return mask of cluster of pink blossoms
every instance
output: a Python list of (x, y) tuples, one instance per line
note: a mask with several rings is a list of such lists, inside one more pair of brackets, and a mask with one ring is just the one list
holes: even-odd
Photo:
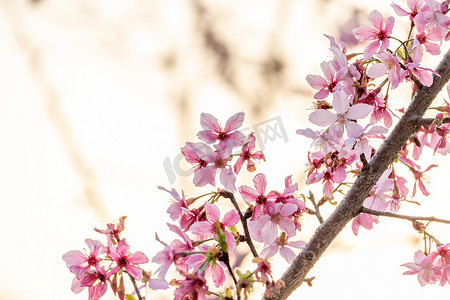
[[(249, 293), (254, 282), (260, 282), (269, 287), (275, 285), (271, 276), (271, 268), (268, 259), (279, 252), (288, 262), (292, 262), (296, 255), (293, 249), (302, 248), (305, 243), (301, 241), (289, 241), (301, 228), (299, 219), (305, 210), (305, 203), (294, 195), (298, 186), (292, 182), (291, 176), (286, 177), (283, 191), (266, 191), (267, 185), (265, 174), (259, 173), (253, 178), (254, 188), (244, 185), (236, 187), (236, 178), (245, 163), (248, 171), (253, 173), (256, 169), (256, 161), (265, 159), (263, 152), (255, 150), (256, 137), (252, 132), (246, 137), (239, 129), (244, 121), (244, 113), (238, 113), (228, 119), (224, 127), (220, 126), (217, 119), (210, 114), (202, 113), (200, 122), (203, 130), (198, 133), (198, 138), (202, 141), (197, 143), (187, 142), (181, 150), (187, 161), (193, 165), (194, 171), (193, 183), (199, 187), (208, 185), (215, 186), (217, 174), (223, 188), (197, 197), (186, 199), (184, 193), (179, 194), (175, 189), (169, 190), (159, 187), (172, 196), (172, 203), (167, 211), (171, 219), (178, 224), (167, 224), (182, 239), (173, 241), (169, 244), (157, 238), (164, 247), (151, 261), (160, 265), (155, 274), (162, 280), (171, 267), (186, 279), (172, 281), (178, 288), (175, 292), (175, 299), (203, 299), (209, 294), (219, 294), (225, 297), (223, 293), (213, 291), (208, 283), (211, 279), (215, 288), (223, 287), (228, 277), (235, 282), (237, 293)], [(246, 241), (254, 247), (253, 242), (263, 243), (264, 247), (259, 256), (253, 252), (256, 268), (243, 274), (236, 270), (239, 278), (235, 276), (230, 264), (230, 259), (235, 258), (237, 248)], [(221, 217), (218, 201), (231, 201), (236, 208), (228, 211)], [(242, 214), (234, 194), (238, 191), (246, 205), (246, 211)], [(246, 222), (240, 233), (237, 226), (240, 221)], [(185, 283), (195, 279), (196, 285)], [(245, 245), (247, 253), (249, 248)]]
[(97, 240), (87, 239), (85, 241), (90, 251), (84, 253), (78, 250), (72, 250), (63, 255), (63, 259), (69, 269), (75, 276), (72, 283), (72, 292), (79, 293), (87, 287), (90, 300), (97, 300), (105, 294), (109, 284), (113, 291), (121, 300), (125, 299), (125, 291), (123, 274), (126, 273), (134, 280), (141, 280), (147, 284), (151, 289), (163, 289), (167, 288), (167, 284), (163, 281), (158, 279), (151, 279), (148, 273), (142, 270), (138, 265), (147, 263), (149, 261), (146, 255), (139, 251), (132, 253), (129, 252), (130, 247), (125, 240), (119, 236), (124, 229), (125, 217), (121, 217), (118, 224), (107, 224), (107, 229), (103, 230), (95, 229), (95, 231), (107, 235), (107, 241), (106, 245)]
[[(301, 230), (300, 220), (304, 212), (318, 215), (318, 207), (327, 203), (336, 204), (335, 194), (349, 185), (375, 153), (374, 139), (383, 140), (396, 118), (403, 113), (403, 109), (391, 110), (388, 94), (405, 82), (411, 84), (413, 92), (420, 86), (431, 86), (435, 72), (420, 65), (423, 54), (438, 55), (442, 41), (450, 39), (449, 1), (407, 0), (408, 10), (392, 3), (395, 14), (410, 19), (411, 29), (404, 41), (393, 36), (394, 17), (384, 18), (376, 9), (369, 14), (370, 25), (353, 29), (354, 36), (361, 42), (370, 42), (361, 53), (348, 54), (346, 44), (328, 35), (333, 59), (320, 64), (324, 75), (308, 75), (306, 80), (317, 92), (314, 96), (316, 109), (308, 119), (322, 130), (300, 129), (297, 133), (312, 139), (316, 151), (308, 153), (307, 184), (322, 183), (323, 195), (316, 203), (311, 193), (314, 210), (307, 208), (304, 195), (297, 193), (298, 186), (289, 175), (285, 178), (284, 187), (278, 191), (267, 189), (266, 175), (258, 172), (253, 178), (253, 186), (238, 185), (237, 177), (245, 165), (248, 172), (256, 172), (256, 161), (265, 160), (263, 152), (255, 150), (256, 137), (252, 132), (247, 136), (239, 130), (244, 120), (244, 113), (238, 113), (229, 118), (223, 127), (211, 114), (202, 113), (200, 123), (203, 130), (198, 133), (199, 143), (188, 142), (180, 150), (194, 170), (193, 184), (198, 187), (211, 186), (216, 189), (203, 195), (188, 198), (174, 189), (158, 188), (171, 194), (172, 202), (167, 211), (174, 224), (166, 224), (177, 238), (168, 243), (156, 235), (156, 239), (164, 247), (150, 261), (158, 266), (154, 273), (143, 271), (138, 265), (149, 261), (142, 252), (129, 253), (129, 245), (119, 236), (124, 227), (124, 216), (117, 225), (109, 224), (106, 230), (95, 230), (107, 235), (107, 245), (87, 238), (89, 253), (70, 251), (63, 258), (71, 272), (75, 274), (71, 290), (77, 293), (88, 287), (90, 300), (96, 300), (105, 294), (108, 284), (121, 300), (126, 296), (122, 274), (128, 273), (135, 287), (135, 293), (141, 298), (136, 282), (140, 280), (147, 289), (165, 289), (174, 286), (174, 300), (201, 299), (213, 294), (221, 299), (232, 299), (232, 281), (236, 295), (247, 297), (256, 282), (265, 284), (267, 295), (278, 285), (273, 281), (270, 259), (279, 253), (288, 263), (292, 262), (306, 242), (290, 240)], [(399, 167), (410, 172), (414, 181), (410, 197), (417, 196), (417, 187), (424, 196), (430, 195), (425, 186), (424, 173), (437, 166), (432, 164), (424, 170), (416, 163), (425, 147), (444, 155), (450, 152), (450, 145), (447, 139), (450, 125), (444, 121), (450, 111), (450, 104), (445, 100), (442, 106), (434, 107), (438, 112), (433, 122), (425, 125), (403, 146), (395, 162), (385, 171), (364, 201), (365, 208), (382, 212), (398, 212), (401, 202), (410, 202), (406, 177), (400, 176)], [(417, 251), (413, 263), (404, 264), (409, 270), (404, 274), (417, 274), (421, 285), (439, 282), (442, 286), (450, 281), (450, 244), (442, 245), (421, 223), (420, 230), (428, 241), (436, 243), (436, 251)], [(360, 226), (370, 230), (379, 221), (376, 215), (361, 213), (352, 221), (352, 230), (357, 236)], [(249, 252), (253, 257), (254, 267), (245, 273), (232, 267)], [(236, 208), (223, 212), (223, 202), (231, 203)]]
[[(390, 107), (388, 90), (397, 88), (400, 84), (408, 82), (412, 85), (413, 94), (420, 85), (431, 86), (435, 72), (420, 65), (424, 52), (434, 55), (440, 54), (441, 43), (445, 40), (450, 40), (450, 18), (447, 14), (449, 7), (449, 1), (438, 2), (434, 0), (407, 0), (409, 11), (394, 3), (392, 7), (397, 15), (409, 18), (411, 27), (407, 38), (403, 41), (392, 35), (395, 22), (394, 17), (384, 18), (376, 9), (369, 14), (370, 26), (361, 26), (353, 30), (354, 35), (358, 41), (369, 41), (362, 54), (348, 54), (345, 43), (336, 41), (333, 37), (328, 36), (333, 59), (320, 65), (325, 76), (307, 75), (307, 82), (318, 91), (314, 96), (316, 110), (309, 115), (310, 122), (325, 129), (318, 131), (310, 129), (301, 129), (296, 132), (314, 140), (313, 145), (319, 150), (308, 154), (309, 166), (306, 184), (321, 182), (323, 186), (323, 197), (319, 202), (319, 206), (328, 201), (333, 203), (335, 192), (341, 192), (343, 187), (348, 186), (351, 174), (355, 177), (375, 153), (375, 149), (371, 144), (372, 139), (383, 139), (396, 118), (404, 111), (400, 108), (396, 114)], [(431, 148), (435, 152), (445, 155), (450, 152), (450, 145), (447, 139), (450, 125), (442, 122), (450, 111), (448, 102), (444, 100), (445, 104), (435, 108), (438, 112), (434, 122), (421, 127), (416, 135), (410, 138), (399, 153), (397, 163), (392, 164), (382, 175), (365, 200), (363, 206), (369, 209), (384, 212), (398, 212), (401, 201), (408, 201), (409, 190), (406, 185), (407, 179), (399, 175), (398, 168), (405, 167), (411, 174), (414, 181), (411, 198), (417, 194), (417, 186), (423, 195), (429, 195), (424, 183), (424, 173), (438, 165), (431, 164), (423, 172), (417, 162), (425, 146)], [(353, 233), (357, 236), (360, 226), (370, 230), (374, 223), (378, 223), (378, 216), (361, 212), (352, 222)], [(436, 272), (445, 271), (440, 267), (433, 269), (434, 275), (439, 276)], [(428, 256), (427, 262), (432, 263), (435, 259)], [(450, 96), (450, 86), (446, 86), (448, 91)], [(418, 278), (423, 283), (423, 276)]]

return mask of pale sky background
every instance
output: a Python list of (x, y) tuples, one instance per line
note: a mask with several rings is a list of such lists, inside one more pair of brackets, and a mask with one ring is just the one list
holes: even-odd
[[(282, 189), (286, 175), (291, 175), (305, 194), (310, 187), (304, 187), (306, 156), (311, 141), (295, 134), (295, 130), (306, 127), (314, 92), (305, 82), (306, 74), (320, 74), (320, 62), (330, 59), (329, 44), (323, 33), (345, 38), (354, 26), (368, 24), (367, 15), (374, 8), (386, 15), (394, 15), (389, 1), (303, 0), (233, 1), (121, 0), (0, 0), (0, 141), (0, 230), (3, 240), (1, 249), (0, 300), (87, 299), (87, 291), (77, 295), (70, 291), (72, 277), (61, 258), (66, 251), (85, 248), (85, 238), (105, 239), (91, 229), (100, 228), (124, 215), (128, 216), (124, 235), (134, 251), (141, 250), (151, 257), (163, 248), (154, 239), (155, 230), (169, 243), (172, 237), (165, 228), (169, 195), (159, 190), (157, 186), (173, 187), (194, 196), (212, 188), (193, 189), (192, 178), (176, 171), (187, 166), (175, 164), (180, 147), (187, 141), (196, 141), (200, 112), (209, 112), (224, 123), (228, 117), (240, 111), (247, 113), (244, 127), (274, 126), (274, 117), (284, 127), (286, 135), (263, 144), (267, 162), (258, 164), (258, 171), (267, 174), (269, 189)], [(294, 293), (303, 299), (417, 299), (440, 297), (450, 294), (449, 287), (429, 286), (421, 288), (415, 277), (401, 275), (405, 270), (400, 264), (412, 261), (414, 252), (422, 247), (421, 238), (406, 221), (380, 219), (381, 223), (370, 231), (362, 230), (356, 238), (348, 225), (308, 276), (316, 276), (312, 287), (303, 286)], [(450, 218), (450, 206), (444, 188), (450, 184), (448, 157), (427, 155), (422, 167), (438, 160), (440, 167), (429, 172), (431, 197), (415, 196), (422, 206), (405, 205), (403, 213)], [(313, 217), (304, 217), (303, 232), (297, 237), (306, 241), (318, 224)], [(449, 226), (433, 225), (429, 227), (443, 242), (450, 242)], [(405, 105), (404, 88), (391, 94), (397, 108)], [(278, 257), (276, 279), (286, 266), (286, 262)], [(240, 178), (239, 184), (250, 184), (254, 174)], [(155, 292), (149, 299), (166, 299), (172, 292), (157, 297)], [(406, 21), (394, 30), (400, 34), (405, 28)], [(430, 59), (427, 66), (434, 68), (438, 60)], [(114, 299), (109, 292), (103, 299)]]

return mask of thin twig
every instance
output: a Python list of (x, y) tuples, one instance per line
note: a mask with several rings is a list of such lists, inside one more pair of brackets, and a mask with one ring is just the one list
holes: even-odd
[(220, 194), (222, 197), (230, 199), (231, 201), (238, 213), (244, 230), (245, 236), (246, 241), (254, 257), (259, 257), (257, 252), (254, 246), (248, 229), (247, 222), (246, 218), (243, 215), (234, 196), (231, 192), (224, 190), (220, 190)]
[(223, 262), (226, 266), (232, 278), (235, 285), (236, 289), (237, 300), (240, 300), (241, 298), (238, 287), (238, 282), (231, 267), (228, 254), (227, 252), (221, 250), (221, 254), (219, 260)]
[(363, 207), (362, 206), (361, 213), (365, 213), (378, 216), (383, 216), (401, 219), (412, 221), (416, 221), (420, 220), (424, 221), (437, 222), (441, 223), (450, 224), (450, 220), (447, 220), (434, 217), (430, 217), (414, 216), (404, 215), (388, 212), (384, 212), (370, 209)]
[(136, 294), (139, 300), (142, 300), (142, 297), (140, 293), (139, 288), (137, 286), (135, 279), (129, 274), (128, 274), (133, 285), (136, 292)]
[[(436, 118), (421, 118), (418, 120), (418, 124), (419, 126), (430, 125), (435, 121), (436, 121)], [(450, 123), (450, 117), (446, 117), (440, 122), (445, 123)]]
[(316, 202), (313, 194), (310, 190), (309, 192), (309, 196), (308, 198), (312, 203), (314, 207), (314, 213), (321, 224), (325, 223), (324, 222), (324, 220), (321, 215), (319, 209), (319, 207)]

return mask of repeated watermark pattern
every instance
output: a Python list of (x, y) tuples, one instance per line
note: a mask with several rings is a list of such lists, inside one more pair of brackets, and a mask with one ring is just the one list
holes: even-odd
[[(250, 127), (245, 128), (240, 131), (247, 135), (254, 131), (256, 139), (256, 147), (263, 151), (265, 150), (265, 146), (269, 143), (276, 142), (277, 140), (281, 140), (286, 144), (289, 140), (288, 136), (280, 115), (278, 116), (256, 124)], [(170, 185), (172, 185), (175, 181), (177, 176), (186, 177), (191, 176), (194, 172), (193, 167), (187, 164), (184, 167), (182, 163), (184, 156), (180, 151), (171, 161), (170, 157), (166, 157), (163, 162), (163, 166)]]

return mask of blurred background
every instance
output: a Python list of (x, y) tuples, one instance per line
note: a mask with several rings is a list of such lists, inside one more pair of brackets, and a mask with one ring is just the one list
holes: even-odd
[[(295, 130), (309, 126), (307, 119), (312, 107), (313, 90), (304, 79), (307, 74), (321, 74), (320, 62), (331, 59), (328, 40), (322, 34), (330, 34), (346, 42), (351, 52), (356, 43), (350, 32), (354, 27), (368, 23), (367, 14), (375, 8), (385, 15), (394, 15), (389, 1), (323, 0), (214, 1), (198, 0), (183, 1), (173, 0), (0, 0), (0, 200), (1, 255), (0, 300), (63, 299), (88, 299), (87, 291), (77, 295), (70, 291), (72, 277), (61, 257), (66, 251), (85, 248), (85, 238), (104, 239), (92, 227), (103, 228), (123, 215), (127, 215), (125, 235), (133, 251), (142, 250), (151, 258), (163, 247), (154, 240), (155, 231), (168, 243), (172, 237), (164, 223), (170, 221), (166, 212), (170, 196), (156, 187), (183, 189), (188, 196), (198, 195), (212, 188), (193, 189), (191, 174), (178, 152), (186, 141), (196, 141), (201, 111), (211, 113), (224, 124), (228, 117), (240, 111), (246, 112), (245, 131), (258, 133), (258, 147), (264, 150), (267, 161), (257, 165), (258, 172), (267, 174), (269, 189), (282, 189), (286, 175), (292, 175), (304, 194), (309, 190), (304, 185), (307, 156), (311, 141), (295, 134)], [(312, 288), (305, 285), (296, 291), (292, 299), (395, 299), (437, 297), (450, 294), (449, 288), (436, 286), (420, 287), (415, 276), (401, 276), (405, 269), (400, 264), (412, 261), (414, 252), (422, 247), (421, 237), (404, 221), (380, 219), (380, 224), (370, 231), (362, 230), (357, 238), (348, 226), (310, 273), (315, 277)], [(439, 158), (440, 168), (428, 172), (430, 197), (415, 196), (422, 206), (404, 205), (403, 213), (407, 213), (449, 218), (449, 204), (442, 187), (449, 184), (447, 159), (428, 155), (423, 165)], [(318, 225), (317, 219), (306, 216), (298, 238), (307, 241)], [(407, 103), (408, 96), (400, 87), (391, 97), (399, 109)], [(448, 227), (432, 224), (432, 231), (445, 242), (450, 240)], [(274, 277), (278, 279), (288, 264), (278, 257)], [(407, 28), (408, 20), (398, 21), (395, 30), (401, 37)], [(172, 292), (152, 293), (148, 299), (170, 299)], [(254, 174), (242, 176), (237, 183), (250, 185)], [(427, 60), (429, 67), (434, 68), (439, 58)], [(109, 291), (103, 299), (114, 299)]]

